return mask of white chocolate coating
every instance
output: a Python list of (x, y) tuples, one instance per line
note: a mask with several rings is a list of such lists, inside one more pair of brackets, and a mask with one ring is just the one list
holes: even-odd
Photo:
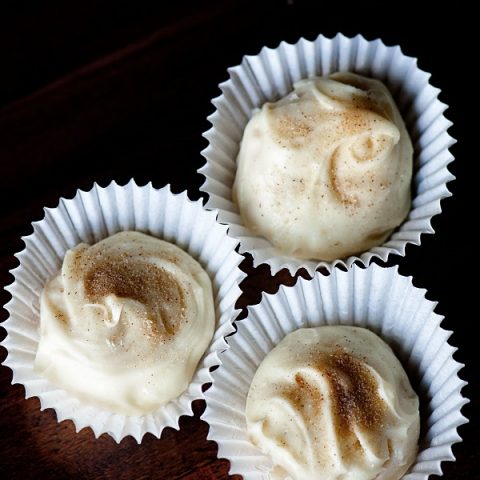
[(292, 478), (296, 480), (399, 480), (415, 459), (419, 434), (419, 401), (402, 366), (388, 345), (368, 329), (346, 326), (326, 326), (316, 328), (300, 329), (286, 336), (265, 358), (256, 372), (247, 397), (246, 412), (248, 433), (253, 443), (271, 457), (275, 466), (273, 478)]
[(38, 373), (81, 400), (109, 411), (129, 415), (139, 415), (151, 412), (180, 395), (188, 386), (200, 360), (211, 340), (215, 325), (215, 317), (211, 280), (199, 263), (178, 247), (162, 240), (136, 232), (120, 232), (92, 246), (81, 244), (66, 253), (61, 271), (46, 284), (41, 297), (40, 340), (34, 366)]
[(389, 91), (381, 82), (350, 73), (337, 73), (326, 77), (318, 77), (297, 82), (292, 93), (274, 103), (267, 103), (253, 115), (245, 129), (237, 161), (237, 169), (233, 190), (233, 198), (247, 227), (255, 233), (268, 239), (282, 254), (299, 258), (325, 260), (329, 261), (365, 251), (384, 242), (396, 227), (402, 223), (410, 209), (413, 147), (401, 116)]

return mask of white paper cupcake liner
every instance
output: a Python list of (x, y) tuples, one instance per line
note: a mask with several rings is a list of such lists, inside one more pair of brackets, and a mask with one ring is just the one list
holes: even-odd
[[(12, 271), (14, 282), (6, 288), (13, 297), (5, 307), (10, 315), (3, 325), (8, 334), (2, 344), (9, 352), (4, 364), (13, 370), (13, 383), (24, 384), (27, 398), (35, 396), (40, 399), (42, 409), (53, 408), (59, 421), (71, 418), (78, 431), (89, 426), (97, 437), (103, 433), (108, 433), (118, 442), (129, 434), (139, 442), (147, 431), (158, 437), (166, 426), (178, 429), (179, 416), (192, 414), (192, 401), (203, 398), (202, 386), (212, 380), (209, 368), (219, 364), (218, 353), (226, 348), (224, 337), (234, 331), (233, 321), (236, 316), (235, 304), (241, 293), (239, 284), (245, 275), (238, 267), (243, 258), (234, 251), (239, 242), (227, 236), (227, 227), (216, 222), (217, 211), (205, 211), (200, 201), (190, 201), (185, 193), (174, 195), (168, 186), (158, 190), (151, 185), (139, 186), (132, 180), (124, 187), (113, 182), (105, 188), (96, 185), (88, 192), (79, 190), (73, 199), (61, 199), (57, 208), (45, 208), (45, 219), (33, 223), (33, 234), (23, 238), (26, 248), (16, 255), (21, 264)], [(60, 268), (66, 251), (81, 242), (92, 244), (124, 229), (141, 231), (177, 244), (200, 262), (211, 277), (214, 290), (217, 327), (211, 343), (200, 363), (188, 388), (183, 394), (154, 413), (138, 416), (125, 416), (111, 413), (83, 403), (36, 374), (34, 370), (34, 361), (39, 339), (39, 296), (45, 284)]]
[(276, 295), (264, 294), (261, 303), (249, 308), (248, 318), (237, 323), (238, 332), (228, 339), (229, 348), (220, 355), (222, 365), (213, 374), (213, 385), (206, 394), (207, 407), (202, 417), (211, 427), (207, 438), (218, 443), (218, 456), (231, 462), (230, 474), (241, 474), (247, 480), (267, 480), (272, 466), (271, 460), (249, 441), (246, 431), (245, 406), (249, 388), (257, 368), (266, 355), (289, 333), (299, 328), (327, 325), (354, 325), (369, 328), (385, 340), (393, 349), (404, 365), (420, 398), (422, 430), (418, 455), (415, 463), (403, 478), (407, 480), (425, 480), (432, 474), (442, 475), (441, 461), (454, 461), (451, 445), (462, 440), (456, 429), (467, 421), (460, 409), (469, 401), (460, 393), (466, 383), (457, 376), (463, 366), (451, 357), (456, 350), (446, 342), (452, 333), (440, 327), (443, 318), (434, 312), (436, 304), (425, 299), (425, 290), (414, 287), (411, 278), (399, 275), (397, 268), (382, 268), (374, 264), (366, 269), (354, 265), (347, 273), (335, 268), (329, 277), (317, 273), (312, 280), (299, 279), (294, 287), (281, 287)]
[[(404, 255), (407, 243), (420, 245), (422, 233), (435, 233), (431, 224), (432, 217), (441, 212), (440, 200), (451, 195), (446, 184), (455, 178), (446, 168), (453, 158), (448, 148), (456, 141), (446, 132), (452, 123), (442, 115), (448, 106), (438, 100), (439, 90), (429, 83), (430, 74), (418, 69), (416, 59), (404, 55), (399, 46), (388, 47), (380, 40), (368, 41), (360, 35), (350, 39), (339, 33), (333, 39), (321, 35), (313, 41), (301, 39), (294, 45), (282, 42), (277, 49), (263, 48), (258, 55), (244, 57), (240, 65), (228, 69), (230, 78), (219, 85), (222, 94), (211, 101), (217, 110), (207, 118), (213, 126), (203, 135), (210, 143), (202, 153), (207, 163), (199, 170), (206, 178), (201, 190), (209, 194), (207, 207), (219, 209), (219, 221), (230, 225), (229, 234), (240, 240), (240, 253), (249, 252), (253, 255), (254, 266), (264, 263), (270, 265), (273, 274), (285, 267), (292, 273), (304, 266), (311, 275), (319, 266), (331, 270), (337, 263), (348, 267), (357, 261), (367, 266), (375, 256), (385, 262), (390, 254)], [(330, 262), (301, 260), (283, 255), (270, 242), (247, 229), (232, 199), (232, 189), (236, 168), (236, 158), (244, 129), (254, 109), (269, 101), (274, 101), (292, 91), (294, 81), (317, 75), (326, 75), (337, 71), (351, 71), (382, 80), (390, 89), (402, 113), (416, 150), (413, 184), (413, 203), (408, 217), (386, 243), (361, 254)]]

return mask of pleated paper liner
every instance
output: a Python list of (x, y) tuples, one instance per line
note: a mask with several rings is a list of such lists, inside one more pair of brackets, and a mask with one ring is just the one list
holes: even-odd
[[(204, 209), (200, 201), (190, 201), (185, 193), (173, 194), (168, 186), (158, 190), (151, 185), (138, 186), (133, 180), (123, 187), (113, 182), (104, 189), (96, 184), (89, 192), (79, 190), (73, 199), (61, 199), (57, 208), (45, 208), (45, 218), (33, 224), (33, 234), (23, 238), (26, 248), (16, 255), (21, 264), (11, 272), (15, 277), (14, 281), (7, 289), (13, 297), (6, 307), (10, 316), (3, 325), (8, 334), (2, 344), (9, 352), (4, 364), (13, 370), (13, 383), (24, 384), (27, 398), (35, 396), (40, 399), (42, 409), (54, 408), (59, 422), (70, 418), (78, 430), (89, 426), (97, 437), (103, 433), (109, 433), (117, 442), (131, 434), (139, 443), (147, 431), (159, 438), (164, 427), (178, 428), (179, 416), (192, 414), (192, 401), (203, 398), (202, 386), (212, 380), (209, 368), (219, 364), (218, 353), (226, 348), (224, 337), (234, 330), (233, 321), (236, 316), (235, 303), (241, 293), (239, 284), (245, 275), (237, 268), (243, 258), (234, 251), (239, 242), (227, 236), (227, 227), (216, 222), (217, 212)], [(60, 269), (65, 252), (81, 242), (92, 244), (117, 232), (125, 230), (140, 231), (171, 242), (181, 247), (201, 263), (211, 278), (215, 294), (216, 329), (212, 342), (201, 360), (187, 391), (154, 413), (138, 416), (125, 416), (111, 413), (81, 402), (34, 372), (34, 361), (39, 339), (39, 296), (45, 283)]]
[[(263, 48), (258, 55), (244, 57), (240, 65), (228, 69), (229, 79), (219, 85), (222, 93), (212, 101), (216, 111), (207, 118), (213, 126), (203, 135), (210, 143), (202, 153), (207, 163), (199, 170), (206, 178), (201, 190), (209, 194), (207, 207), (219, 209), (218, 221), (230, 225), (229, 234), (240, 240), (240, 253), (251, 252), (255, 266), (264, 263), (270, 265), (273, 274), (286, 267), (293, 275), (300, 267), (305, 267), (311, 275), (318, 267), (326, 267), (329, 271), (337, 264), (349, 267), (356, 261), (368, 266), (374, 256), (386, 262), (390, 254), (404, 255), (407, 243), (420, 245), (422, 233), (434, 233), (431, 218), (441, 212), (441, 200), (451, 195), (446, 184), (455, 178), (446, 168), (453, 158), (448, 149), (455, 141), (447, 132), (452, 123), (443, 116), (447, 106), (438, 100), (439, 90), (429, 83), (430, 75), (418, 68), (416, 59), (403, 54), (399, 46), (386, 46), (381, 40), (369, 41), (359, 35), (352, 39), (338, 33), (332, 40), (321, 35), (312, 41), (301, 39), (295, 44), (281, 43), (277, 49)], [(350, 71), (381, 80), (388, 86), (400, 109), (415, 147), (415, 160), (412, 207), (408, 217), (384, 244), (363, 253), (331, 262), (303, 260), (285, 256), (268, 241), (246, 228), (236, 205), (232, 200), (232, 189), (236, 168), (236, 158), (244, 129), (254, 110), (268, 101), (274, 101), (292, 91), (294, 81), (318, 75), (327, 75), (337, 71)]]
[(231, 464), (230, 473), (243, 475), (246, 480), (265, 480), (270, 478), (271, 460), (249, 441), (246, 430), (245, 407), (247, 394), (255, 372), (266, 355), (289, 333), (299, 328), (327, 325), (352, 325), (369, 328), (390, 345), (405, 367), (420, 398), (422, 431), (418, 453), (415, 463), (403, 478), (407, 480), (425, 480), (432, 474), (442, 475), (441, 462), (454, 460), (452, 445), (461, 440), (456, 428), (467, 422), (460, 409), (469, 401), (460, 393), (466, 383), (457, 376), (463, 366), (452, 358), (456, 349), (447, 343), (451, 333), (440, 326), (443, 318), (434, 312), (436, 304), (425, 299), (426, 291), (413, 286), (411, 277), (401, 276), (396, 268), (383, 268), (374, 264), (365, 269), (355, 265), (347, 273), (335, 268), (328, 277), (317, 273), (312, 280), (299, 279), (294, 287), (281, 287), (276, 295), (264, 294), (259, 305), (249, 307), (248, 318), (237, 323), (238, 330), (235, 335), (228, 338), (229, 348), (220, 355), (221, 365), (213, 374), (213, 385), (206, 393), (207, 408), (202, 417), (211, 427), (207, 438), (218, 443), (218, 456), (229, 460)]

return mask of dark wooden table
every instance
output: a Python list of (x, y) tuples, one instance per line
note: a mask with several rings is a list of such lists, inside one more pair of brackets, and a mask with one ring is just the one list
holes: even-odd
[[(406, 53), (419, 58), (420, 66), (433, 74), (433, 83), (442, 89), (441, 99), (452, 107), (446, 115), (455, 123), (450, 132), (460, 141), (452, 149), (457, 159), (451, 169), (458, 179), (449, 186), (454, 195), (443, 203), (444, 212), (433, 221), (437, 234), (423, 238), (422, 247), (408, 247), (406, 258), (392, 258), (390, 264), (399, 263), (402, 274), (414, 275), (414, 285), (428, 289), (428, 298), (439, 301), (437, 312), (446, 316), (444, 327), (455, 330), (450, 342), (460, 349), (454, 356), (466, 365), (460, 376), (471, 383), (464, 391), (472, 401), (463, 411), (472, 422), (459, 430), (465, 442), (453, 448), (458, 462), (445, 464), (445, 479), (480, 479), (480, 456), (478, 447), (479, 419), (478, 338), (474, 329), (478, 313), (464, 313), (470, 303), (466, 273), (479, 267), (469, 259), (478, 247), (469, 233), (463, 214), (477, 217), (476, 202), (467, 207), (467, 177), (473, 163), (478, 164), (478, 139), (467, 134), (469, 114), (473, 114), (478, 81), (463, 68), (464, 54), (476, 54), (464, 44), (473, 40), (467, 23), (474, 13), (436, 7), (435, 16), (416, 12), (415, 3), (365, 2), (314, 2), (280, 1), (258, 2), (248, 0), (193, 2), (154, 2), (150, 5), (129, 2), (85, 0), (76, 4), (57, 1), (3, 5), (0, 17), (0, 198), (0, 281), (3, 286), (11, 282), (9, 270), (18, 264), (12, 255), (23, 248), (20, 236), (31, 233), (30, 221), (41, 219), (43, 206), (56, 206), (59, 196), (72, 197), (77, 188), (88, 189), (95, 180), (104, 186), (113, 179), (124, 183), (133, 176), (140, 183), (151, 181), (158, 188), (170, 182), (174, 191), (189, 190), (191, 198), (198, 198), (202, 177), (195, 172), (204, 163), (199, 152), (207, 145), (201, 135), (209, 126), (206, 117), (213, 110), (209, 100), (219, 93), (217, 84), (227, 78), (226, 68), (239, 63), (243, 54), (256, 54), (263, 45), (275, 46), (282, 40), (294, 41), (301, 36), (312, 38), (321, 33), (331, 36), (340, 31), (351, 36), (359, 32), (369, 38), (382, 37), (387, 44), (401, 44)], [(117, 445), (108, 435), (96, 440), (89, 429), (76, 434), (71, 422), (57, 423), (53, 411), (40, 412), (38, 399), (25, 400), (23, 386), (11, 386), (11, 370), (0, 366), (0, 478), (5, 479), (228, 479), (228, 461), (216, 459), (216, 443), (206, 441), (208, 425), (198, 419), (205, 405), (196, 401), (194, 418), (182, 418), (180, 431), (165, 430), (160, 441), (148, 435), (140, 446), (129, 437)], [(253, 269), (249, 258), (242, 265), (251, 276), (244, 283), (240, 307), (259, 302), (261, 290), (275, 291), (280, 283), (293, 282), (285, 272), (272, 279), (267, 268)], [(9, 293), (0, 292), (2, 305), (9, 299)], [(457, 24), (462, 32), (453, 34), (451, 28)], [(2, 308), (1, 321), (8, 314)], [(6, 353), (0, 348), (0, 362)]]

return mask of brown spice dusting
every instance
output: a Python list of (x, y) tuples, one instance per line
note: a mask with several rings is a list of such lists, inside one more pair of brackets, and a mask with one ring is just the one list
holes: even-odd
[(337, 114), (340, 119), (339, 126), (344, 136), (350, 136), (357, 135), (364, 132), (369, 126), (369, 122), (366, 116), (366, 111), (354, 109), (350, 109), (343, 112)]
[(330, 160), (329, 171), (330, 182), (331, 182), (333, 193), (344, 207), (356, 208), (360, 206), (360, 204), (358, 196), (354, 194), (355, 190), (351, 188), (351, 181), (350, 184), (338, 174), (338, 163), (340, 159), (340, 153), (338, 147), (333, 153)]
[(304, 418), (306, 424), (308, 424), (312, 416), (318, 415), (321, 407), (321, 403), (323, 400), (323, 396), (317, 386), (312, 384), (300, 373), (296, 373), (294, 378), (295, 382), (295, 385), (285, 391), (284, 395), (288, 400)]
[(139, 302), (146, 306), (148, 311), (148, 329), (150, 335), (159, 335), (157, 322), (151, 320), (161, 319), (167, 335), (173, 335), (178, 328), (179, 322), (184, 316), (186, 304), (185, 293), (172, 275), (162, 268), (143, 262), (133, 261), (126, 255), (112, 258), (97, 259), (86, 273), (84, 281), (85, 292), (92, 301), (110, 294), (123, 298), (129, 298)]
[[(374, 377), (365, 364), (360, 360), (346, 352), (344, 348), (338, 347), (332, 354), (322, 354), (309, 365), (319, 372), (327, 381), (331, 395), (331, 405), (335, 431), (339, 439), (341, 457), (346, 460), (364, 453), (355, 431), (356, 426), (365, 433), (375, 436), (383, 427), (386, 420), (386, 404), (377, 392), (378, 386)], [(294, 377), (295, 383), (283, 392), (285, 397), (302, 417), (306, 425), (312, 423), (321, 413), (324, 399), (319, 386), (299, 371)]]
[(348, 353), (339, 346), (333, 354), (323, 356), (316, 366), (317, 370), (328, 380), (332, 397), (333, 418), (336, 432), (340, 440), (342, 458), (346, 459), (363, 451), (355, 432), (355, 427), (359, 427), (364, 433), (375, 436), (384, 425), (386, 416), (386, 406), (383, 400), (377, 393), (378, 388), (376, 380), (364, 363)]
[(285, 137), (290, 138), (300, 136), (305, 136), (310, 134), (313, 129), (311, 125), (306, 121), (302, 122), (288, 116), (284, 116), (279, 119), (278, 127)]
[(301, 147), (303, 143), (310, 135), (314, 129), (314, 124), (310, 121), (299, 118), (298, 114), (290, 116), (286, 111), (283, 115), (279, 115), (275, 122), (275, 127), (280, 140), (279, 143), (283, 146), (285, 141), (289, 147), (296, 149)]
[[(383, 426), (386, 409), (385, 403), (377, 393), (377, 382), (366, 366), (359, 360), (342, 349), (338, 347), (335, 352), (329, 355), (322, 355), (313, 367), (328, 380), (332, 395), (332, 403), (339, 433), (342, 438), (352, 434), (356, 425), (367, 431), (374, 432)], [(286, 392), (287, 398), (297, 407), (303, 408), (307, 403), (315, 409), (319, 408), (323, 397), (317, 385), (311, 384), (302, 373), (298, 373), (294, 376), (296, 387)]]
[(306, 393), (310, 396), (313, 401), (314, 399), (314, 404), (318, 404), (323, 398), (318, 389), (309, 385), (308, 381), (306, 381), (304, 377), (300, 372), (295, 375), (295, 381), (298, 387), (302, 393)]
[(325, 357), (317, 367), (328, 379), (333, 396), (333, 406), (339, 432), (342, 436), (351, 435), (356, 424), (364, 430), (372, 432), (382, 427), (386, 409), (385, 403), (377, 393), (377, 382), (366, 366), (359, 360), (342, 349), (337, 349), (335, 352)]
[[(316, 417), (320, 415), (324, 398), (317, 385), (313, 383), (305, 376), (301, 373), (297, 372), (294, 377), (295, 382), (282, 392), (282, 396), (295, 407), (294, 408), (302, 418), (304, 424), (310, 429), (313, 425)], [(275, 440), (278, 445), (286, 445), (288, 442), (288, 430), (281, 433), (277, 433)], [(305, 460), (298, 455), (301, 452), (291, 451), (292, 455), (301, 463)], [(264, 424), (264, 432), (268, 436), (273, 436), (266, 430)]]

